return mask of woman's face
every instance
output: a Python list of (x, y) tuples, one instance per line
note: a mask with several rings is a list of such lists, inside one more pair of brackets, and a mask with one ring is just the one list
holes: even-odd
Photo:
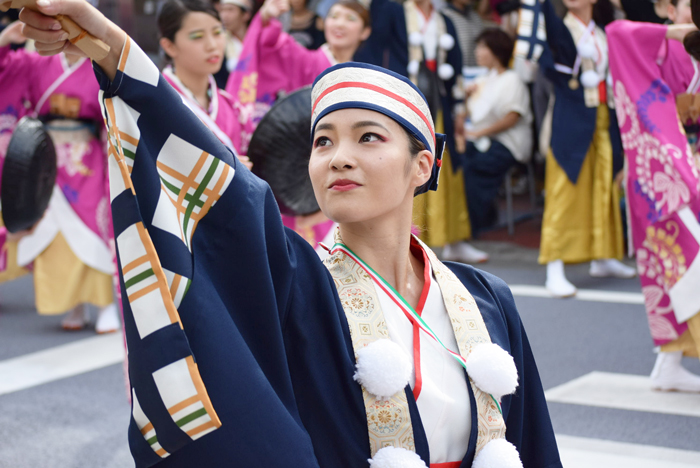
[(362, 19), (357, 12), (344, 6), (335, 4), (330, 10), (324, 22), (324, 31), (326, 40), (330, 47), (341, 49), (357, 49), (361, 43), (369, 37), (370, 32), (370, 28), (366, 27)]
[(479, 41), (475, 47), (475, 55), (476, 61), (478, 66), (483, 67), (490, 68), (488, 69), (494, 68), (499, 64), (498, 60), (491, 50), (483, 41)]
[(225, 40), (222, 23), (209, 14), (201, 12), (190, 12), (183, 19), (181, 28), (175, 35), (173, 43), (165, 38), (160, 42), (165, 51), (173, 60), (176, 70), (188, 71), (193, 74), (214, 74), (220, 69), (224, 54)]
[(315, 130), (313, 147), (309, 164), (309, 171), (315, 195), (321, 209), (326, 216), (339, 223), (351, 223), (368, 221), (389, 215), (402, 207), (411, 207), (415, 188), (421, 186), (429, 179), (433, 158), (429, 151), (421, 151), (416, 158), (411, 158), (408, 137), (402, 127), (391, 118), (373, 111), (361, 109), (345, 109), (329, 113), (319, 121)]
[(676, 7), (669, 3), (668, 10), (668, 16), (671, 21), (675, 24), (688, 24), (692, 23), (692, 15), (691, 4), (690, 0), (678, 0)]

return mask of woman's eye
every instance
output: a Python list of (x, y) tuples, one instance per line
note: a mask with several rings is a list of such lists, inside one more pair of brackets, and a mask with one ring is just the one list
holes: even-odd
[(200, 39), (203, 37), (203, 34), (199, 33), (192, 33), (194, 34), (190, 34), (190, 36), (189, 36), (191, 40), (195, 40)]
[(379, 141), (384, 141), (381, 137), (376, 134), (372, 133), (366, 133), (361, 137), (360, 142), (363, 143), (369, 143)]
[(314, 142), (314, 147), (322, 147), (329, 146), (331, 145), (331, 141), (329, 138), (325, 137), (320, 137)]
[(222, 34), (223, 32), (224, 31), (220, 28), (218, 28), (214, 30), (214, 35), (216, 35), (217, 36)]

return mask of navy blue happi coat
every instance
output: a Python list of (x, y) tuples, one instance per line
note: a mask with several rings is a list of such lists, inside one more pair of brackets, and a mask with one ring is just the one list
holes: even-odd
[[(104, 115), (109, 128), (109, 166), (112, 209), (118, 252), (133, 406), (128, 438), (136, 466), (193, 467), (367, 467), (371, 451), (361, 387), (353, 379), (355, 359), (347, 322), (331, 276), (307, 241), (283, 227), (278, 208), (268, 185), (239, 164), (233, 154), (191, 113), (140, 48), (128, 40), (114, 81), (109, 81), (98, 67), (95, 72), (101, 85)], [(518, 391), (501, 402), (509, 440), (517, 447), (526, 468), (561, 467), (537, 368), (509, 289), (501, 280), (462, 264), (448, 264), (476, 299), (492, 339), (514, 357), (520, 378)], [(417, 452), (423, 460), (430, 460), (428, 444), (411, 390), (407, 388)], [(472, 397), (472, 437), (461, 467), (471, 467), (476, 445), (477, 429), (476, 408)]]

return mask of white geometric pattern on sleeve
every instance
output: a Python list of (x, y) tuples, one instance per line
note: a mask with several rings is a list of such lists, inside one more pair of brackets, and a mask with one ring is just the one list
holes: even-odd
[(191, 240), (198, 223), (208, 212), (228, 187), (234, 175), (234, 169), (215, 157), (205, 152), (175, 135), (171, 135), (162, 148), (157, 159), (157, 167), (161, 182), (162, 190), (153, 220), (153, 225), (175, 235), (181, 239), (191, 252)]

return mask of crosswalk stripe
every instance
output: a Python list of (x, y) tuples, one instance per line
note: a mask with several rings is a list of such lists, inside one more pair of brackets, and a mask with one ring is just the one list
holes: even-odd
[(567, 468), (697, 468), (700, 464), (700, 452), (610, 441), (561, 435), (556, 435), (563, 466)]
[(552, 402), (649, 412), (687, 416), (700, 417), (700, 395), (696, 394), (673, 392), (658, 392), (652, 390), (649, 377), (643, 376), (602, 372), (595, 371), (546, 391), (545, 394), (547, 401)]
[(75, 341), (67, 344), (10, 359), (0, 362), (0, 395), (6, 394), (91, 371), (122, 362), (125, 358), (123, 338), (120, 332)]
[[(644, 298), (642, 293), (636, 293), (586, 289), (579, 289), (576, 295), (570, 299), (586, 301), (614, 303), (637, 304), (644, 304)], [(547, 298), (554, 299), (550, 292), (543, 286), (526, 285), (516, 284), (509, 286), (514, 296)]]

